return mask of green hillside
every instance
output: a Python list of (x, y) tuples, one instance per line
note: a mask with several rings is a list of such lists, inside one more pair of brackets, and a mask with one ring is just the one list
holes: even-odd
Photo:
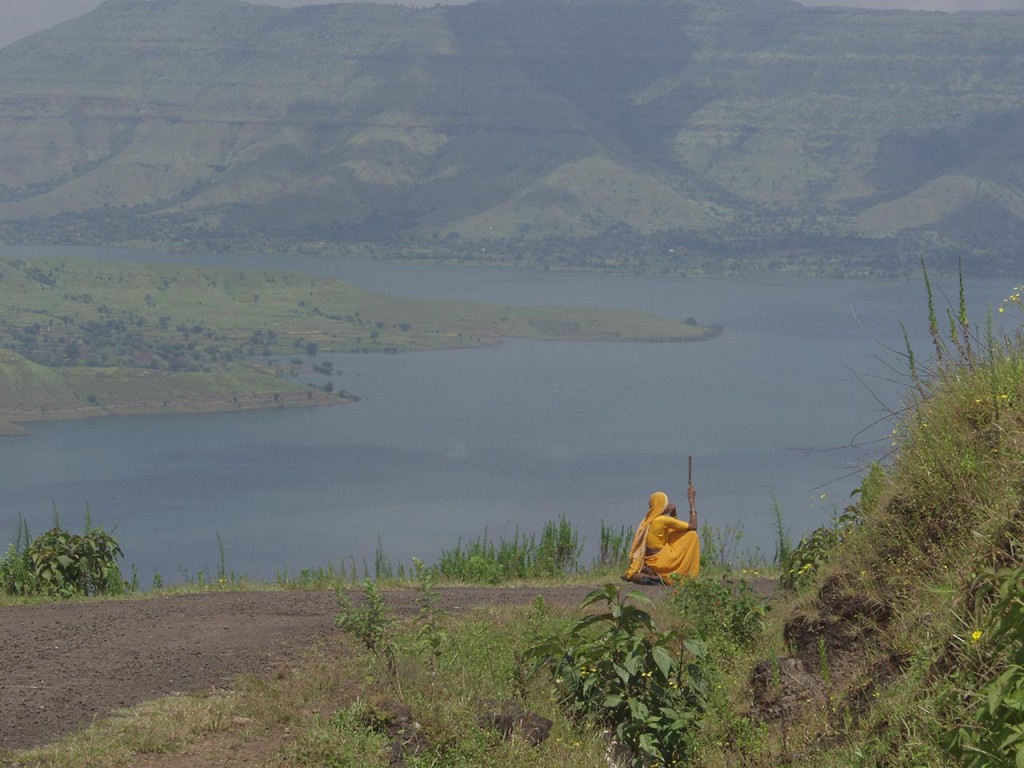
[(9, 242), (154, 242), (186, 247), (226, 248), (270, 242), (336, 249), (361, 242), (395, 255), (701, 272), (794, 268), (884, 274), (900, 270), (926, 248), (935, 262), (966, 252), (970, 272), (993, 273), (1013, 264), (1024, 232), (1024, 56), (1024, 14), (1016, 11), (954, 14), (808, 8), (780, 0), (630, 1), (494, 0), (425, 9), (356, 4), (281, 9), (225, 0), (109, 0), (92, 13), (2, 48), (0, 57), (0, 233)]

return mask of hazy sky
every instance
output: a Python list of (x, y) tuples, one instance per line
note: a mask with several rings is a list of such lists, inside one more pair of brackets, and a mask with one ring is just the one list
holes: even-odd
[[(0, 17), (3, 23), (0, 27), (0, 47), (22, 37), (85, 13), (101, 4), (101, 0), (0, 0)], [(1024, 10), (1024, 0), (801, 0), (807, 5), (839, 5), (880, 8), (905, 8), (919, 10), (937, 10), (944, 11), (1001, 9), (1012, 8)], [(247, 0), (254, 3), (284, 7), (338, 2), (338, 0)], [(400, 0), (403, 5), (434, 5), (437, 0)], [(440, 0), (444, 4), (463, 4), (471, 0)], [(390, 0), (370, 0), (378, 2), (387, 2)]]

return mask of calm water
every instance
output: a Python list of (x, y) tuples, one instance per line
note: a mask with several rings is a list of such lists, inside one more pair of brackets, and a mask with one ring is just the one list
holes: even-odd
[[(335, 383), (364, 397), (359, 403), (320, 409), (203, 416), (122, 417), (70, 423), (35, 423), (28, 438), (0, 440), (0, 474), (5, 492), (0, 535), (13, 536), (20, 514), (36, 534), (50, 525), (55, 504), (66, 527), (80, 529), (86, 502), (96, 523), (113, 528), (145, 586), (157, 570), (169, 581), (218, 565), (218, 533), (224, 544), (227, 569), (256, 576), (340, 562), (372, 563), (378, 540), (393, 561), (432, 560), (460, 539), (536, 532), (563, 513), (584, 534), (588, 559), (595, 551), (601, 522), (633, 527), (653, 489), (684, 499), (686, 456), (692, 454), (702, 522), (743, 528), (742, 546), (773, 555), (775, 498), (794, 537), (828, 520), (858, 484), (861, 468), (888, 448), (886, 407), (899, 407), (905, 383), (900, 378), (901, 322), (907, 326), (919, 356), (928, 356), (925, 301), (921, 283), (825, 280), (685, 280), (554, 274), (541, 271), (413, 266), (307, 258), (290, 265), (393, 294), (466, 298), (518, 304), (567, 304), (641, 308), (726, 326), (725, 336), (709, 342), (676, 345), (508, 342), (489, 349), (397, 355), (320, 356), (335, 363)], [(1008, 294), (1013, 282), (971, 281), (967, 290), (977, 319)], [(196, 259), (141, 253), (76, 249), (65, 253), (94, 257), (239, 265), (239, 257)], [(34, 256), (42, 250), (5, 248), (4, 254)], [(274, 267), (271, 256), (247, 262)]]

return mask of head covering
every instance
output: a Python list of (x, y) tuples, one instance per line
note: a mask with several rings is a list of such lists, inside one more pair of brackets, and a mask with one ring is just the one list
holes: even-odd
[(633, 539), (630, 549), (629, 566), (625, 575), (626, 580), (631, 578), (643, 567), (646, 545), (646, 537), (651, 522), (663, 513), (668, 504), (668, 496), (663, 492), (659, 491), (652, 494), (649, 499), (649, 507), (647, 513), (639, 525)]

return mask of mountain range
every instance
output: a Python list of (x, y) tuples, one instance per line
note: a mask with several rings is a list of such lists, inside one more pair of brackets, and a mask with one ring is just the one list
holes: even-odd
[(1024, 236), (1024, 11), (948, 13), (805, 7), (785, 0), (483, 0), (466, 5), (425, 8), (356, 4), (278, 8), (225, 0), (108, 0), (93, 12), (0, 48), (0, 237), (7, 242), (166, 242), (226, 247), (245, 242), (373, 244), (395, 250), (587, 264), (719, 270), (740, 264), (844, 266), (871, 273), (896, 271), (924, 255), (965, 261), (970, 272), (985, 274), (1014, 269)]

